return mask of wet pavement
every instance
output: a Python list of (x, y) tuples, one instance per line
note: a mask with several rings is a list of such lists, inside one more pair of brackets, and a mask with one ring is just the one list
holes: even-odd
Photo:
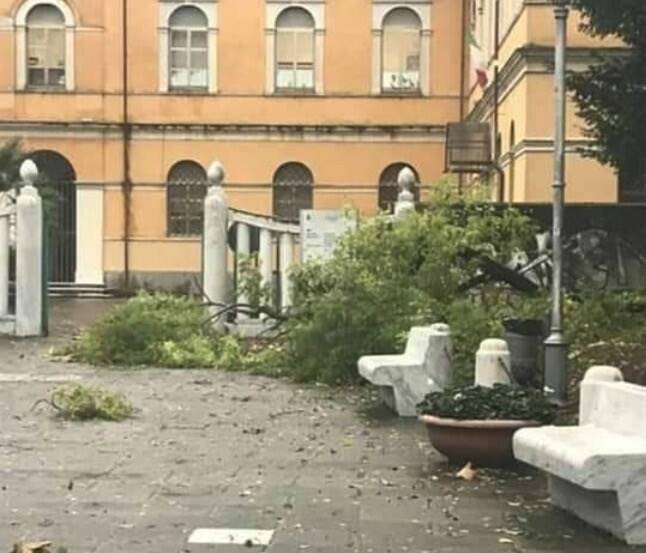
[[(49, 540), (73, 553), (123, 553), (228, 552), (249, 551), (248, 545), (189, 544), (189, 537), (195, 529), (247, 529), (275, 531), (269, 545), (250, 548), (271, 553), (408, 552), (537, 552), (608, 553), (646, 550), (628, 547), (549, 506), (544, 478), (528, 469), (516, 473), (479, 471), (473, 481), (463, 481), (429, 445), (419, 422), (398, 420), (375, 404), (368, 391), (297, 386), (281, 380), (209, 370), (107, 370), (48, 360), (48, 348), (65, 341), (110, 304), (104, 300), (54, 304), (51, 338), (35, 340), (0, 339), (0, 551), (10, 551), (13, 542)], [(135, 418), (125, 422), (67, 422), (56, 419), (47, 405), (33, 405), (60, 384), (54, 380), (75, 379), (125, 393), (138, 409)]]

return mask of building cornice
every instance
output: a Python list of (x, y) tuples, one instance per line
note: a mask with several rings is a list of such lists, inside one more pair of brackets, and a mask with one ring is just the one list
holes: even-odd
[[(553, 73), (554, 55), (554, 48), (547, 46), (527, 45), (515, 50), (499, 72), (498, 85), (499, 105), (505, 97), (523, 75), (528, 74), (549, 74)], [(624, 47), (594, 48), (586, 48), (572, 47), (567, 49), (567, 63), (569, 71), (579, 71), (599, 62), (601, 57), (616, 56), (624, 54), (628, 49)], [(467, 120), (472, 121), (480, 121), (484, 120), (493, 107), (495, 83), (491, 82), (480, 99), (468, 115)]]

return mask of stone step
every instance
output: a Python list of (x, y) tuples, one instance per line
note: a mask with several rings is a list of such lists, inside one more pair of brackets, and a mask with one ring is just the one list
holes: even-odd
[(0, 316), (0, 334), (4, 334), (15, 335), (15, 317), (12, 315), (7, 315), (3, 316)]
[(48, 286), (49, 296), (53, 298), (82, 298), (93, 299), (110, 298), (115, 296), (115, 291), (108, 289), (105, 285), (97, 284), (69, 283), (57, 282), (50, 282)]

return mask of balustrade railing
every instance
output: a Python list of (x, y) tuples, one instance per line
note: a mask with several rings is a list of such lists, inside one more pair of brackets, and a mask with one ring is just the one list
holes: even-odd
[[(240, 306), (248, 305), (250, 300), (247, 296), (244, 287), (240, 287), (229, 275), (231, 270), (235, 272), (240, 260), (249, 258), (252, 252), (252, 235), (258, 234), (257, 265), (260, 275), (261, 285), (276, 291), (276, 312), (287, 313), (292, 305), (292, 289), (290, 274), (295, 263), (299, 261), (296, 255), (301, 233), (300, 225), (279, 220), (269, 216), (254, 214), (229, 208), (223, 185), (225, 173), (221, 164), (216, 161), (208, 168), (208, 188), (204, 206), (203, 269), (203, 289), (206, 301), (210, 302), (212, 315), (219, 315), (227, 305), (236, 304)], [(398, 182), (400, 192), (395, 206), (393, 220), (396, 221), (415, 208), (414, 196), (411, 191), (416, 179), (412, 170), (405, 168), (399, 173)], [(236, 312), (236, 324), (241, 325), (260, 322), (266, 317), (260, 314), (256, 320), (250, 320), (249, 309), (238, 308)], [(233, 241), (233, 264), (229, 265), (229, 237), (231, 228), (235, 228), (235, 237)], [(223, 316), (215, 319), (215, 326), (221, 329), (225, 326)], [(232, 281), (236, 290), (229, 285)], [(278, 279), (273, 278), (277, 272)]]

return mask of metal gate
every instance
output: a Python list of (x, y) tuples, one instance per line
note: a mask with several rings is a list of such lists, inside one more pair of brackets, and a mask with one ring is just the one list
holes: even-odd
[(48, 223), (50, 229), (49, 240), (49, 281), (54, 282), (70, 283), (75, 281), (76, 261), (76, 189), (75, 182), (67, 182), (50, 183), (53, 203)]
[(49, 282), (70, 283), (75, 281), (76, 259), (76, 173), (70, 162), (62, 155), (52, 150), (37, 150), (30, 155), (36, 164), (44, 180), (41, 192), (45, 209), (45, 223), (48, 234), (49, 255), (47, 257)]

